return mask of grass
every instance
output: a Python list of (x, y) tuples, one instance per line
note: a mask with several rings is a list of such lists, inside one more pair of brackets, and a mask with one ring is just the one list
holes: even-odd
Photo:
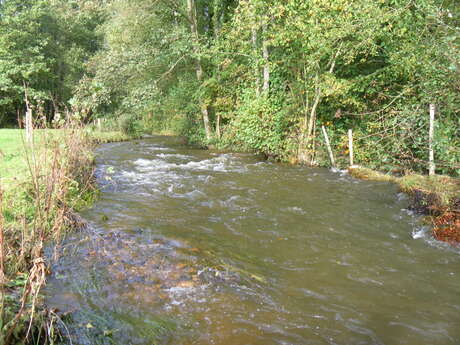
[(23, 131), (15, 129), (0, 129), (0, 182), (3, 186), (3, 188), (7, 188), (8, 185), (14, 184), (14, 181), (21, 177), (26, 176), (28, 171), (26, 161), (24, 158), (25, 152), (23, 142)]
[[(10, 186), (17, 185), (20, 181), (29, 177), (29, 170), (26, 158), (25, 160), (26, 151), (24, 143), (25, 139), (24, 137), (25, 133), (22, 129), (0, 129), (0, 184), (6, 190)], [(87, 130), (85, 132), (91, 142), (100, 144), (103, 143), (129, 140), (131, 138), (121, 132), (115, 131), (105, 132), (99, 131)], [(65, 135), (65, 130), (59, 130), (48, 129), (44, 130), (35, 130), (35, 139), (38, 145), (42, 145), (46, 137), (52, 136), (57, 137)]]
[(415, 174), (411, 174), (399, 178), (399, 184), (402, 190), (410, 194), (412, 191), (416, 190), (426, 195), (436, 195), (438, 200), (437, 201), (440, 207), (447, 207), (457, 200), (457, 198), (460, 198), (460, 179), (442, 175), (427, 176)]
[(117, 142), (124, 141), (132, 139), (130, 136), (119, 131), (104, 131), (90, 130), (86, 130), (85, 132), (91, 142), (98, 144), (113, 142)]
[(436, 239), (455, 244), (460, 242), (460, 179), (448, 176), (440, 175), (427, 176), (416, 174), (411, 174), (400, 177), (385, 174), (366, 168), (358, 167), (348, 168), (351, 175), (357, 178), (368, 180), (391, 182), (398, 184), (401, 190), (411, 196), (412, 200), (412, 207), (422, 213), (431, 215), (429, 219), (433, 226), (433, 235)]
[(406, 193), (412, 195), (416, 194), (428, 196), (436, 205), (430, 205), (439, 208), (447, 208), (454, 203), (460, 196), (460, 179), (448, 176), (440, 175), (429, 176), (417, 174), (411, 174), (399, 177), (383, 173), (366, 168), (360, 167), (349, 168), (350, 175), (360, 179), (377, 181), (392, 182), (398, 184), (401, 190)]
[(389, 174), (385, 174), (368, 168), (360, 167), (355, 167), (351, 168), (350, 166), (349, 171), (350, 175), (351, 175), (357, 178), (365, 180), (379, 181), (386, 182), (397, 182), (397, 177), (393, 176)]
[(22, 130), (0, 129), (0, 327), (0, 345), (6, 344), (41, 343), (52, 342), (48, 335), (55, 331), (53, 317), (48, 311), (39, 308), (41, 287), (45, 284), (47, 271), (43, 251), (44, 243), (52, 239), (58, 241), (66, 230), (77, 228), (81, 223), (75, 212), (92, 202), (96, 193), (93, 175), (94, 158), (92, 153), (95, 143), (125, 140), (129, 138), (118, 132), (98, 132), (87, 130), (77, 126), (70, 126), (66, 129), (54, 130), (36, 130), (34, 134), (34, 142), (32, 146), (24, 143)]

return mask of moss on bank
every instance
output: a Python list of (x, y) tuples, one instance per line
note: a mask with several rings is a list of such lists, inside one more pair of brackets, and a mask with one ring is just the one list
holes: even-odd
[(416, 174), (407, 175), (399, 177), (381, 173), (367, 168), (359, 167), (348, 168), (350, 175), (360, 179), (391, 182), (398, 184), (401, 190), (411, 196), (411, 207), (415, 210), (429, 216), (433, 227), (433, 233), (434, 237), (440, 240), (452, 243), (456, 243), (460, 242), (460, 179), (442, 175), (427, 176)]

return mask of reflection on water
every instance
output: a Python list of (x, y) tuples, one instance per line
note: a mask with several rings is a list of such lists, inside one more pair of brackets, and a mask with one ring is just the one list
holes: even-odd
[(53, 264), (53, 272), (46, 291), (48, 305), (59, 310), (68, 325), (74, 344), (411, 344), (458, 344), (460, 340), (460, 304), (458, 300), (460, 251), (431, 239), (428, 232), (406, 208), (408, 200), (390, 184), (355, 180), (343, 173), (261, 162), (252, 155), (197, 150), (181, 146), (174, 138), (156, 137), (148, 140), (102, 145), (99, 150), (97, 176), (103, 192), (95, 206), (82, 215), (88, 222), (87, 229), (68, 238), (59, 248), (60, 260)]

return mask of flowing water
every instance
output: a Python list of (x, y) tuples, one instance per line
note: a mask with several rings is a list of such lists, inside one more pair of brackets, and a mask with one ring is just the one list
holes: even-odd
[(155, 137), (138, 141), (102, 145), (98, 151), (97, 175), (103, 192), (94, 207), (82, 214), (89, 224), (86, 229), (66, 239), (56, 251), (60, 258), (53, 266), (47, 290), (47, 304), (60, 312), (74, 344), (217, 344), (228, 345), (251, 344), (411, 344), (460, 344), (460, 250), (430, 239), (429, 232), (407, 208), (408, 201), (393, 184), (355, 180), (343, 173), (266, 162), (253, 155), (199, 150), (184, 146), (175, 138)]

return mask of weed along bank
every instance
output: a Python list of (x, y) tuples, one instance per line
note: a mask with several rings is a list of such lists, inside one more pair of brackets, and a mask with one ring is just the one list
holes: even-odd
[(51, 242), (59, 244), (69, 231), (78, 229), (84, 224), (77, 212), (90, 205), (95, 198), (96, 188), (93, 175), (94, 163), (93, 149), (95, 140), (118, 140), (124, 137), (119, 133), (106, 133), (100, 136), (75, 127), (56, 130), (35, 130), (29, 142), (25, 137), (24, 129), (0, 129), (0, 140), (2, 153), (0, 169), (1, 173), (0, 187), (1, 203), (0, 228), (1, 308), (1, 334), (0, 339), (3, 344), (14, 344), (25, 339), (29, 341), (48, 341), (51, 333), (57, 332), (56, 323), (59, 319), (52, 310), (46, 309), (41, 292), (50, 271), (45, 259), (44, 247)]

